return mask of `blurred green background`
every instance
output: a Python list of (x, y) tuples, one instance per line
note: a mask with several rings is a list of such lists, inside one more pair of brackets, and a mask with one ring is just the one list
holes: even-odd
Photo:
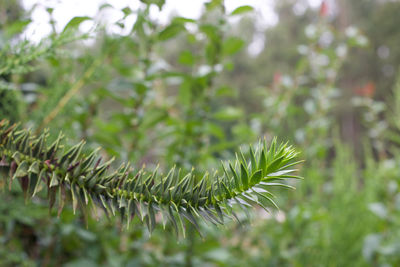
[[(298, 172), (305, 180), (292, 182), (297, 191), (275, 190), (280, 209), (268, 213), (256, 208), (249, 218), (239, 212), (243, 225), (232, 222), (223, 227), (202, 224), (204, 239), (195, 233), (178, 240), (168, 226), (166, 231), (159, 226), (152, 235), (136, 220), (128, 230), (123, 229), (118, 219), (90, 218), (87, 228), (80, 214), (74, 215), (68, 207), (58, 219), (41, 198), (25, 204), (20, 188), (5, 190), (0, 193), (0, 266), (400, 266), (400, 68), (400, 1), (356, 0), (306, 1), (283, 0), (267, 2), (274, 17), (266, 19), (262, 4), (232, 6), (231, 0), (201, 1), (200, 17), (194, 19), (174, 12), (166, 14), (165, 7), (179, 5), (179, 1), (149, 0), (135, 1), (121, 8), (112, 1), (99, 6), (97, 1), (87, 1), (93, 16), (76, 16), (73, 12), (64, 27), (59, 19), (61, 1), (32, 1), (0, 0), (0, 116), (39, 132), (47, 127), (54, 137), (61, 129), (71, 143), (84, 139), (92, 149), (101, 146), (105, 158), (117, 157), (116, 164), (129, 160), (134, 166), (166, 169), (174, 165), (189, 171), (194, 166), (200, 170), (212, 170), (223, 160), (232, 158), (236, 149), (264, 137), (269, 141), (274, 136), (297, 146), (305, 160)], [(45, 17), (46, 25), (35, 29), (32, 24), (39, 15)]]

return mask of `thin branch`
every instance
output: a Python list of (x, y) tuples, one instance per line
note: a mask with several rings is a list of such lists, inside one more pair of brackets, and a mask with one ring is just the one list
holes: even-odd
[(54, 119), (70, 100), (84, 85), (86, 80), (93, 74), (95, 70), (101, 63), (101, 59), (96, 59), (92, 64), (85, 72), (81, 77), (80, 79), (76, 81), (74, 85), (71, 88), (60, 100), (53, 110), (49, 112), (49, 114), (44, 118), (42, 122), (39, 126), (36, 131), (36, 133), (38, 133), (47, 125)]

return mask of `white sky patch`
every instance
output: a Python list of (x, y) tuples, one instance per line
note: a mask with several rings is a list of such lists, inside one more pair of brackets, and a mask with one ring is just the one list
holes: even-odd
[[(27, 28), (24, 36), (34, 42), (38, 42), (43, 38), (51, 33), (52, 30), (49, 24), (50, 17), (45, 8), (54, 8), (53, 17), (56, 22), (55, 27), (57, 32), (61, 32), (67, 23), (75, 16), (85, 16), (94, 17), (96, 21), (84, 21), (80, 27), (81, 32), (87, 32), (94, 26), (96, 22), (106, 23), (109, 31), (120, 34), (128, 34), (137, 17), (133, 14), (125, 18), (125, 28), (123, 29), (114, 24), (123, 17), (122, 9), (126, 7), (136, 10), (141, 4), (139, 0), (52, 0), (22, 0), (23, 7), (28, 10), (33, 9), (31, 18), (32, 22)], [(249, 5), (255, 8), (254, 14), (256, 19), (256, 32), (247, 49), (250, 55), (255, 56), (259, 54), (263, 49), (265, 45), (265, 29), (278, 24), (278, 17), (274, 10), (275, 0), (226, 0), (225, 4), (228, 14), (240, 6), (245, 5)], [(156, 6), (152, 6), (150, 12), (150, 16), (154, 19), (163, 24), (167, 23), (172, 15), (177, 15), (189, 18), (195, 19), (199, 18), (203, 11), (206, 0), (167, 0), (161, 12)], [(308, 0), (309, 4), (312, 8), (318, 8), (323, 0)], [(106, 3), (110, 4), (115, 8), (105, 8), (98, 14), (99, 6)], [(238, 22), (238, 17), (229, 19), (233, 22)]]
[(310, 6), (310, 7), (315, 8), (319, 7), (321, 4), (323, 0), (308, 0), (308, 2)]
[[(106, 19), (109, 25), (119, 20), (124, 15), (119, 10), (125, 7), (129, 7), (133, 10), (137, 9), (140, 5), (140, 0), (116, 0), (112, 1), (96, 0), (21, 0), (25, 9), (29, 10), (34, 7), (31, 18), (32, 22), (28, 27), (25, 33), (26, 37), (34, 41), (38, 41), (52, 32), (49, 23), (50, 17), (45, 8), (54, 8), (53, 15), (56, 22), (55, 27), (57, 31), (61, 31), (72, 17), (79, 16), (86, 16), (93, 17), (98, 15), (98, 10), (101, 5), (107, 2), (112, 5), (114, 9), (107, 8), (102, 11), (101, 17)], [(150, 13), (151, 17), (157, 20), (161, 23), (167, 23), (171, 15), (175, 14), (185, 17), (195, 19), (199, 18), (204, 8), (205, 0), (167, 0), (161, 12), (156, 6), (152, 6)], [(273, 25), (277, 23), (277, 17), (273, 9), (273, 0), (250, 0), (246, 1), (240, 0), (230, 0), (225, 3), (228, 14), (241, 5), (249, 5), (254, 7), (256, 12), (258, 27), (263, 28)], [(87, 21), (82, 24), (80, 29), (85, 32), (93, 26), (93, 22)], [(127, 24), (134, 24), (135, 18), (132, 14), (127, 20)], [(129, 25), (125, 28), (130, 28)], [(114, 27), (112, 28), (117, 31)]]

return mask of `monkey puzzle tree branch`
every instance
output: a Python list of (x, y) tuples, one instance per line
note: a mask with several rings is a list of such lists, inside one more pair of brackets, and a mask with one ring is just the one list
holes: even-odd
[(293, 188), (281, 181), (291, 178), (301, 178), (292, 174), (296, 170), (291, 168), (300, 162), (296, 160), (298, 152), (286, 144), (278, 144), (275, 138), (268, 148), (266, 143), (260, 144), (256, 150), (250, 149), (250, 159), (246, 159), (241, 152), (236, 156), (236, 160), (227, 164), (221, 164), (221, 171), (211, 175), (207, 172), (200, 176), (193, 171), (184, 173), (174, 167), (165, 175), (156, 171), (148, 172), (144, 168), (134, 171), (125, 163), (114, 171), (109, 171), (112, 160), (102, 163), (96, 149), (88, 154), (83, 153), (84, 141), (68, 149), (62, 143), (62, 134), (51, 145), (47, 144), (48, 133), (44, 132), (39, 136), (33, 136), (29, 130), (19, 128), (15, 125), (10, 126), (4, 119), (0, 124), (0, 166), (4, 171), (0, 178), (10, 186), (15, 180), (19, 181), (26, 197), (32, 197), (45, 188), (48, 194), (50, 209), (57, 202), (59, 215), (70, 196), (74, 212), (79, 207), (87, 217), (88, 207), (103, 209), (108, 216), (119, 213), (128, 226), (135, 214), (152, 231), (156, 224), (156, 213), (160, 213), (164, 224), (171, 222), (177, 233), (182, 232), (185, 236), (184, 219), (199, 229), (198, 222), (200, 218), (215, 224), (223, 224), (225, 217), (236, 217), (232, 208), (237, 205), (244, 209), (254, 205), (259, 205), (265, 208), (261, 200), (263, 199), (275, 206), (272, 194), (268, 191), (272, 187), (277, 186)]

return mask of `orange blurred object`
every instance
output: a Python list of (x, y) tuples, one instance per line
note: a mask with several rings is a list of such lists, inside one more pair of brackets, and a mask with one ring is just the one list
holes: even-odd
[(364, 87), (357, 88), (356, 87), (355, 92), (357, 95), (372, 98), (374, 96), (376, 89), (375, 83), (371, 81), (370, 81), (363, 86)]

